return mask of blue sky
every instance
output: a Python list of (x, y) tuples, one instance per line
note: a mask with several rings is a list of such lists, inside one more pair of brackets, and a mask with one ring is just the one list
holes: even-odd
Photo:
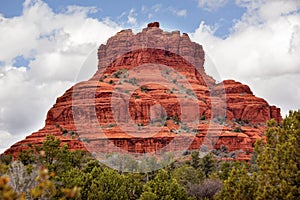
[[(222, 37), (226, 37), (229, 33), (234, 21), (239, 20), (247, 8), (239, 6), (233, 1), (228, 1), (225, 5), (220, 8), (211, 8), (208, 6), (199, 7), (197, 0), (188, 0), (184, 1), (176, 0), (161, 1), (159, 0), (145, 1), (135, 0), (131, 1), (113, 0), (109, 1), (89, 0), (63, 0), (65, 1), (57, 0), (45, 0), (49, 7), (51, 7), (55, 13), (59, 13), (67, 9), (68, 6), (73, 5), (87, 7), (95, 7), (95, 13), (90, 13), (88, 16), (99, 19), (109, 18), (114, 21), (127, 27), (132, 28), (132, 24), (127, 24), (127, 16), (133, 8), (137, 22), (136, 27), (139, 27), (139, 25), (148, 21), (160, 21), (163, 26), (172, 29), (179, 29), (183, 32), (191, 32), (198, 28), (200, 22), (203, 21), (210, 25), (218, 25), (219, 27), (215, 34), (216, 35)], [(1, 0), (0, 12), (6, 17), (12, 17), (21, 15), (23, 8), (23, 0), (17, 0), (13, 1), (9, 0)]]
[(110, 1), (88, 0), (0, 0), (0, 152), (27, 135), (43, 127), (47, 112), (54, 103), (56, 98), (74, 84), (83, 63), (88, 63), (92, 68), (86, 71), (82, 79), (87, 79), (96, 71), (97, 59), (96, 53), (99, 45), (122, 29), (132, 28), (136, 33), (146, 26), (148, 22), (159, 21), (162, 29), (167, 31), (178, 30), (182, 33), (187, 32), (192, 40), (202, 45), (206, 53), (205, 71), (220, 81), (227, 79), (233, 79), (249, 85), (254, 94), (267, 100), (271, 105), (275, 105), (281, 108), (283, 116), (291, 109), (300, 109), (300, 0), (294, 0), (173, 0), (164, 1), (152, 0)]
[[(114, 0), (110, 1), (88, 0), (90, 1), (80, 0), (63, 0), (43, 0), (55, 13), (65, 12), (69, 6), (77, 6), (93, 8), (92, 11), (87, 14), (88, 17), (95, 18), (100, 20), (109, 19), (125, 28), (140, 28), (145, 23), (153, 21), (159, 21), (163, 29), (170, 30), (179, 29), (183, 32), (192, 32), (197, 29), (201, 21), (205, 21), (209, 25), (215, 28), (214, 35), (221, 38), (226, 38), (230, 33), (234, 22), (240, 19), (245, 12), (246, 8), (238, 5), (233, 1), (227, 1), (226, 4), (218, 3), (219, 5), (212, 6), (203, 4), (202, 8), (196, 0), (181, 1), (177, 0), (161, 1), (157, 0), (149, 1), (142, 1), (138, 0), (130, 1)], [(0, 13), (7, 18), (11, 18), (21, 16), (23, 11), (23, 4), (24, 0), (16, 0), (14, 1), (6, 0), (1, 1)], [(28, 67), (29, 63), (32, 58), (30, 58), (19, 55), (14, 60), (14, 66), (18, 67), (23, 66)], [(131, 14), (135, 22), (129, 22), (128, 18)], [(221, 8), (217, 7), (221, 5)]]

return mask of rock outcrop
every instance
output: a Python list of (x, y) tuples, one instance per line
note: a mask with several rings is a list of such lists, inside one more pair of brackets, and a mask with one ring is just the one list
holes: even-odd
[(256, 97), (248, 86), (232, 80), (226, 80), (217, 84), (213, 78), (206, 74), (203, 66), (204, 62), (204, 52), (202, 46), (190, 40), (187, 34), (181, 35), (179, 31), (165, 32), (159, 28), (159, 22), (150, 23), (141, 33), (134, 34), (130, 29), (121, 31), (109, 39), (106, 44), (99, 47), (98, 54), (98, 70), (91, 79), (77, 84), (66, 91), (56, 102), (48, 112), (45, 127), (13, 145), (4, 153), (16, 155), (31, 144), (40, 145), (47, 134), (52, 134), (57, 137), (72, 150), (80, 149), (89, 151), (93, 153), (102, 152), (106, 153), (120, 151), (134, 153), (147, 153), (156, 152), (162, 149), (169, 151), (199, 149), (209, 146), (216, 149), (226, 146), (229, 151), (243, 150), (244, 154), (239, 158), (249, 160), (255, 140), (264, 137), (264, 123), (272, 118), (281, 123), (280, 109), (274, 106), (270, 106), (264, 99)]

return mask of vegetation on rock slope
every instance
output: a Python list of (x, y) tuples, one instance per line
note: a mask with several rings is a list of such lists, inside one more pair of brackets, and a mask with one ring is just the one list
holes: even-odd
[(188, 160), (177, 161), (166, 167), (157, 171), (146, 174), (126, 173), (108, 168), (97, 161), (83, 151), (69, 151), (66, 145), (61, 147), (59, 140), (49, 135), (41, 147), (33, 147), (20, 153), (18, 161), (12, 162), (11, 156), (1, 156), (0, 161), (0, 199), (123, 199), (244, 199), (297, 199), (300, 195), (300, 110), (292, 112), (283, 120), (282, 124), (278, 124), (273, 120), (269, 121), (266, 133), (266, 142), (257, 140), (254, 154), (250, 163), (231, 161), (224, 161), (217, 159), (215, 153), (209, 153), (201, 159), (197, 151), (187, 153)]

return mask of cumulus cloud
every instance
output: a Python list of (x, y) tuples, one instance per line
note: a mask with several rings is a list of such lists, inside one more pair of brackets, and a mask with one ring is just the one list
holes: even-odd
[(266, 98), (269, 102), (282, 108), (284, 115), (290, 109), (295, 109), (300, 108), (300, 104), (299, 100), (300, 94), (299, 86), (300, 82), (300, 44), (299, 40), (300, 32), (300, 14), (299, 10), (300, 6), (300, 1), (289, 1), (279, 0), (269, 1), (257, 0), (253, 1), (247, 0), (237, 0), (238, 5), (247, 8), (247, 12), (234, 25), (230, 34), (227, 38), (223, 39), (214, 36), (214, 29), (202, 22), (196, 31), (192, 34), (192, 38), (203, 45), (206, 51), (207, 57), (213, 61), (206, 64), (206, 68), (210, 68), (209, 64), (215, 64), (222, 79), (236, 79), (249, 84), (256, 95)]
[(7, 145), (15, 142), (15, 141), (19, 138), (15, 136), (10, 134), (11, 133), (1, 130), (0, 131), (0, 141), (4, 141), (0, 143), (0, 152), (4, 152), (7, 148)]
[(198, 0), (198, 6), (203, 9), (208, 11), (212, 11), (224, 6), (228, 1), (229, 0)]
[[(2, 15), (0, 15), (0, 92), (0, 144), (5, 144), (7, 147), (16, 141), (21, 139), (26, 135), (41, 128), (45, 119), (47, 110), (52, 106), (55, 101), (56, 97), (60, 96), (67, 88), (74, 84), (77, 74), (88, 56), (92, 53), (94, 60), (85, 63), (94, 65), (88, 70), (83, 70), (86, 74), (81, 74), (80, 80), (86, 79), (92, 75), (96, 70), (97, 57), (95, 49), (121, 28), (118, 25), (106, 19), (101, 21), (88, 17), (89, 12), (90, 14), (98, 11), (94, 8), (71, 6), (59, 13), (54, 13), (47, 4), (39, 0), (26, 0), (23, 5), (23, 13), (19, 16), (11, 18), (6, 18)], [(15, 67), (15, 59), (18, 55), (30, 61), (28, 66)], [(0, 146), (0, 151), (3, 150), (4, 146)]]

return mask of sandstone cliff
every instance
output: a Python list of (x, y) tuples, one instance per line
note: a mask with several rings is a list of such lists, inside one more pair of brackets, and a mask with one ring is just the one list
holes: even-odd
[(203, 144), (217, 149), (226, 146), (229, 151), (244, 150), (244, 157), (240, 156), (240, 159), (249, 159), (255, 140), (264, 137), (264, 123), (272, 118), (279, 122), (281, 121), (280, 109), (270, 105), (263, 99), (255, 96), (247, 85), (231, 80), (226, 80), (217, 84), (213, 78), (206, 74), (203, 66), (204, 62), (204, 52), (202, 46), (190, 40), (189, 36), (178, 31), (166, 32), (160, 29), (158, 23), (151, 23), (139, 33), (135, 34), (130, 30), (121, 31), (109, 39), (106, 44), (99, 47), (98, 54), (98, 70), (91, 79), (77, 84), (66, 91), (56, 102), (48, 112), (45, 127), (13, 145), (4, 153), (16, 155), (30, 144), (41, 144), (47, 134), (52, 134), (57, 137), (72, 150), (79, 149), (87, 150), (93, 153), (122, 151), (124, 152), (139, 153), (156, 152), (161, 150), (172, 151), (188, 149), (199, 149)]

